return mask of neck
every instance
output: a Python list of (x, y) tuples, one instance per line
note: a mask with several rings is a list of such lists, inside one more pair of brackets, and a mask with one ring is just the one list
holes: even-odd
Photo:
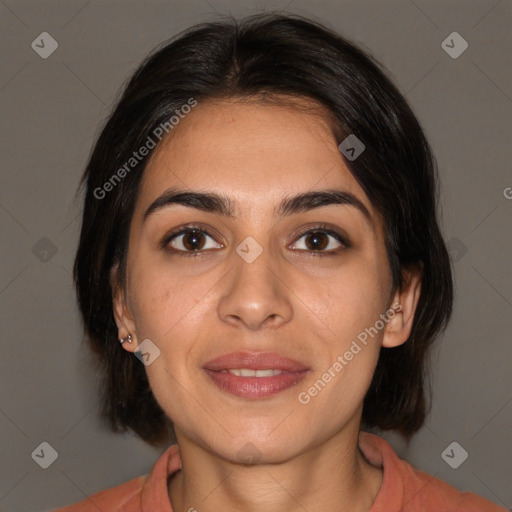
[(339, 512), (369, 512), (382, 484), (382, 469), (371, 466), (358, 449), (359, 426), (348, 431), (339, 432), (320, 446), (305, 450), (293, 458), (278, 463), (246, 465), (227, 460), (205, 450), (176, 431), (183, 468), (169, 479), (169, 495), (174, 511), (215, 512), (219, 510), (253, 512), (304, 511), (313, 512), (333, 509), (333, 502)]

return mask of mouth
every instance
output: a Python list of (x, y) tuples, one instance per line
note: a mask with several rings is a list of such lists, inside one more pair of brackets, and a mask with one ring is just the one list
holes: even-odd
[(268, 398), (288, 389), (304, 379), (310, 369), (302, 363), (276, 353), (266, 352), (239, 352), (225, 354), (210, 361), (204, 365), (203, 370), (213, 383), (223, 391), (237, 396), (252, 399)]

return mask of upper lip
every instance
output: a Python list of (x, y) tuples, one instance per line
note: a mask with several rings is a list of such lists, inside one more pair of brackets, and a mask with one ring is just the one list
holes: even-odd
[(254, 370), (273, 369), (292, 372), (298, 372), (310, 369), (297, 361), (274, 352), (234, 352), (224, 354), (206, 363), (202, 368), (213, 371), (218, 371), (232, 369), (250, 369)]

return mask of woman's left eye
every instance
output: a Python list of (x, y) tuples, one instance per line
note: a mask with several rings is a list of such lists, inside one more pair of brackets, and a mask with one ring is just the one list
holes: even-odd
[(298, 239), (301, 243), (302, 247), (298, 247), (296, 242), (293, 247), (294, 248), (303, 251), (307, 251), (311, 253), (315, 256), (326, 255), (333, 255), (339, 247), (348, 248), (350, 245), (348, 241), (338, 233), (326, 228), (314, 228), (302, 234)]

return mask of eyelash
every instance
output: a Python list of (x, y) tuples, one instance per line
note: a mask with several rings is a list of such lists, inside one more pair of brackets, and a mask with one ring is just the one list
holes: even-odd
[[(303, 237), (308, 234), (319, 232), (329, 235), (336, 239), (343, 247), (328, 251), (322, 250), (299, 250), (299, 252), (304, 252), (308, 253), (308, 257), (312, 257), (335, 256), (340, 250), (350, 248), (353, 244), (344, 236), (324, 225), (320, 224), (309, 228), (305, 231), (299, 234), (296, 240), (298, 241)], [(206, 250), (200, 250), (194, 251), (169, 249), (168, 244), (175, 238), (179, 236), (195, 232), (214, 238), (210, 233), (198, 225), (191, 224), (171, 233), (164, 238), (161, 243), (161, 248), (173, 254), (177, 254), (178, 256), (190, 258), (203, 257)]]

